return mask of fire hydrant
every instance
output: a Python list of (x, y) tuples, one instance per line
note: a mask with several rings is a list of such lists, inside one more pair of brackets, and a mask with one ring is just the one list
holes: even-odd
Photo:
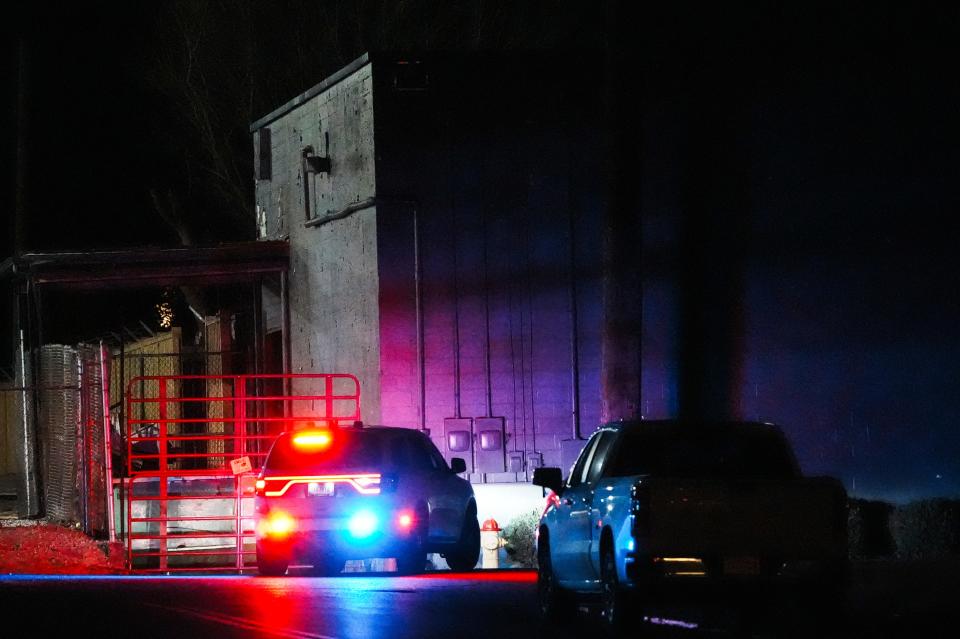
[(483, 553), (482, 560), (482, 568), (487, 569), (494, 569), (499, 567), (499, 549), (506, 544), (500, 537), (501, 529), (497, 521), (491, 518), (484, 521), (481, 527), (481, 545)]

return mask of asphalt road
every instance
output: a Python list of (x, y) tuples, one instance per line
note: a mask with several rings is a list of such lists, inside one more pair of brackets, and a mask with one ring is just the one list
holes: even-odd
[(534, 572), (461, 575), (441, 572), (415, 577), (345, 575), (337, 578), (290, 577), (266, 578), (250, 576), (194, 577), (0, 577), (0, 610), (5, 624), (17, 616), (28, 623), (22, 637), (70, 637), (83, 636), (182, 639), (217, 637), (274, 637), (303, 639), (446, 638), (482, 636), (488, 630), (492, 637), (530, 636), (537, 625)]
[[(522, 638), (549, 637), (557, 639), (599, 637), (597, 614), (585, 610), (563, 626), (544, 627), (536, 612), (534, 573), (505, 571), (464, 574), (438, 572), (416, 577), (395, 577), (391, 575), (345, 575), (337, 578), (228, 576), (132, 577), (62, 577), (0, 576), (0, 634), (12, 637), (115, 637), (185, 639), (274, 637), (304, 639), (337, 639)], [(855, 596), (846, 622), (835, 621), (788, 599), (780, 609), (759, 611), (774, 622), (774, 627), (753, 624), (755, 610), (728, 605), (678, 604), (650, 613), (641, 627), (653, 635), (696, 638), (710, 636), (957, 637), (957, 605), (947, 605), (959, 591), (936, 589), (940, 596), (923, 594), (908, 605), (888, 588), (880, 587), (878, 575), (867, 575), (874, 592)]]

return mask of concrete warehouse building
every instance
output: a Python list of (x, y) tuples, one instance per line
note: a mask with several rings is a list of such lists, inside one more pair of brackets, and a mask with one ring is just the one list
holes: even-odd
[[(937, 306), (952, 279), (945, 279), (946, 240), (925, 236), (943, 210), (923, 199), (939, 187), (936, 154), (923, 156), (930, 175), (910, 187), (918, 205), (907, 205), (894, 180), (869, 189), (846, 175), (850, 159), (835, 154), (839, 127), (832, 104), (808, 103), (818, 87), (775, 75), (758, 76), (744, 86), (673, 56), (658, 58), (633, 75), (614, 76), (602, 55), (364, 57), (252, 125), (259, 238), (289, 242), (289, 286), (263, 292), (269, 351), (277, 355), (263, 369), (301, 371), (350, 371), (361, 378), (364, 420), (427, 429), (444, 455), (466, 457), (477, 486), (523, 484), (540, 464), (566, 468), (601, 418), (604, 327), (618, 319), (604, 312), (604, 225), (616, 210), (606, 205), (611, 183), (619, 185), (617, 209), (642, 211), (642, 240), (636, 239), (636, 260), (642, 260), (642, 372), (639, 413), (650, 419), (700, 413), (782, 424), (806, 473), (838, 476), (854, 495), (904, 501), (956, 492), (955, 441), (941, 438), (958, 396), (941, 373), (955, 363), (954, 316)], [(891, 175), (899, 171), (898, 154), (875, 157)], [(609, 104), (611, 86), (621, 89), (613, 124)], [(277, 346), (285, 316), (289, 323), (288, 350)], [(859, 104), (856, 92), (837, 96), (838, 104)], [(608, 150), (636, 149), (627, 162)], [(945, 149), (931, 132), (930, 148)]]
[[(604, 183), (600, 163), (599, 100), (573, 79), (588, 66), (581, 60), (562, 67), (535, 59), (450, 58), (406, 59), (365, 56), (252, 125), (256, 168), (256, 210), (260, 238), (290, 241), (289, 304), (291, 372), (352, 372), (361, 380), (363, 417), (366, 422), (427, 429), (445, 457), (465, 457), (474, 483), (526, 483), (537, 465), (569, 465), (600, 419), (599, 393), (601, 284), (600, 235)], [(283, 316), (279, 295), (266, 290), (264, 300), (268, 331), (279, 331)], [(650, 395), (666, 400), (647, 407), (653, 415), (664, 414), (667, 398), (659, 391)]]

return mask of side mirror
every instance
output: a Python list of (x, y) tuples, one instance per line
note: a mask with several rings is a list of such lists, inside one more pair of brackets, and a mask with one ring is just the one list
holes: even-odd
[(464, 459), (459, 457), (452, 457), (450, 463), (451, 471), (456, 474), (460, 474), (466, 472), (467, 469), (466, 464)]
[(549, 489), (559, 495), (563, 489), (563, 483), (562, 472), (560, 468), (550, 467), (540, 467), (535, 469), (532, 481), (533, 484), (539, 486)]

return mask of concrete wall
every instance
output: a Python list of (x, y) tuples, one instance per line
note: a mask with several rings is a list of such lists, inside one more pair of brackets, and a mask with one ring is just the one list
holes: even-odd
[[(536, 60), (513, 60), (508, 74), (496, 59), (445, 59), (424, 60), (420, 77), (427, 80), (414, 90), (402, 82), (412, 76), (409, 65), (379, 59), (374, 66), (379, 197), (388, 202), (377, 221), (380, 235), (382, 402), (384, 419), (401, 426), (425, 426), (447, 457), (464, 455), (445, 449), (444, 420), (448, 418), (504, 418), (507, 453), (519, 453), (524, 461), (520, 472), (490, 472), (474, 475), (474, 481), (501, 482), (526, 481), (534, 463), (568, 466), (583, 443), (574, 438), (574, 418), (578, 418), (586, 438), (599, 423), (601, 244), (599, 224), (604, 198), (595, 101), (584, 100), (562, 114), (576, 90), (566, 81), (572, 70)], [(423, 411), (419, 405), (418, 330), (414, 300), (417, 256), (420, 264), (422, 309)], [(419, 241), (419, 257), (413, 249), (414, 211)], [(579, 408), (574, 408), (574, 377), (580, 385)], [(574, 348), (580, 358), (574, 367)]]
[(309, 241), (291, 241), (290, 287), (292, 372), (342, 372), (356, 374), (360, 380), (362, 417), (368, 423), (380, 422), (379, 327), (377, 300), (379, 291), (376, 251), (376, 208), (369, 208), (344, 219), (316, 228), (308, 229)]
[[(354, 65), (253, 125), (255, 158), (270, 139), (270, 175), (259, 175), (256, 201), (263, 237), (289, 239), (291, 246), (290, 292), (292, 372), (352, 372), (360, 376), (364, 420), (399, 426), (428, 428), (439, 448), (449, 456), (443, 431), (445, 418), (503, 418), (507, 451), (523, 458), (519, 472), (508, 472), (508, 459), (494, 472), (474, 475), (475, 481), (524, 482), (536, 464), (568, 466), (582, 444), (573, 436), (576, 419), (585, 438), (599, 425), (600, 233), (595, 221), (601, 216), (603, 181), (599, 163), (596, 103), (583, 99), (578, 118), (560, 114), (573, 93), (564, 79), (570, 70), (532, 59), (516, 66), (516, 73), (505, 75), (495, 61), (435, 60), (422, 67), (380, 59)], [(309, 146), (332, 161), (330, 174), (303, 174), (302, 151)], [(312, 217), (332, 215), (337, 218), (318, 225), (307, 218), (307, 203)], [(365, 206), (342, 217), (338, 213), (356, 202)], [(574, 380), (580, 385), (579, 406), (575, 411)], [(418, 325), (417, 291), (422, 314)]]
[[(603, 248), (600, 229), (605, 203), (602, 112), (596, 58), (539, 61), (517, 55), (508, 60), (445, 56), (416, 65), (378, 59), (338, 81), (346, 87), (364, 77), (354, 93), (328, 85), (344, 116), (332, 138), (333, 180), (344, 179), (349, 187), (318, 187), (340, 206), (376, 195), (377, 206), (319, 228), (304, 228), (298, 153), (304, 144), (321, 145), (319, 108), (310, 100), (272, 124), (274, 179), (258, 184), (258, 199), (270, 237), (291, 237), (294, 370), (348, 370), (361, 373), (367, 419), (403, 426), (425, 426), (445, 454), (444, 419), (504, 418), (508, 452), (524, 453), (524, 460), (568, 467), (582, 443), (572, 436), (576, 416), (585, 437), (599, 425)], [(931, 201), (943, 163), (933, 151), (922, 155), (924, 173), (904, 193), (897, 190), (903, 167), (890, 147), (876, 161), (890, 176), (880, 187), (869, 166), (837, 154), (834, 133), (848, 131), (830, 102), (807, 108), (811, 88), (785, 83), (724, 108), (736, 126), (718, 128), (712, 101), (687, 92), (669, 63), (636, 109), (642, 125), (639, 208), (642, 212), (644, 289), (642, 416), (653, 419), (678, 415), (684, 363), (680, 341), (690, 317), (688, 271), (703, 277), (730, 255), (743, 263), (732, 272), (741, 290), (699, 304), (736, 315), (736, 340), (712, 354), (734, 364), (731, 393), (739, 416), (783, 424), (807, 473), (838, 475), (855, 495), (901, 499), (957, 493), (960, 438), (948, 434), (956, 407), (957, 321), (955, 250), (945, 234), (930, 238), (924, 231), (942, 228), (942, 208)], [(951, 153), (936, 126), (924, 124), (925, 147)], [(523, 481), (531, 469), (518, 473), (489, 473), (476, 481)], [(710, 251), (704, 255), (688, 237), (691, 221)], [(837, 104), (859, 106), (860, 97), (840, 91)], [(883, 140), (892, 125), (870, 127), (871, 139)], [(580, 383), (579, 410), (575, 410), (573, 379)], [(344, 144), (360, 133), (371, 141)], [(723, 129), (726, 139), (703, 134)], [(416, 291), (422, 299), (419, 327)]]
[[(289, 281), (291, 372), (348, 372), (358, 375), (361, 385), (362, 418), (370, 423), (380, 421), (379, 330), (376, 208), (371, 206), (332, 220), (348, 206), (368, 201), (375, 196), (375, 178), (371, 66), (362, 64), (309, 97), (298, 97), (295, 108), (282, 109), (254, 127), (255, 157), (259, 157), (261, 140), (267, 139), (257, 131), (269, 128), (271, 171), (269, 178), (256, 180), (256, 202), (263, 238), (290, 240), (291, 258)], [(302, 159), (305, 148), (311, 147), (316, 155), (330, 157), (331, 172), (305, 173)], [(265, 296), (265, 304), (280, 302), (273, 296)]]

